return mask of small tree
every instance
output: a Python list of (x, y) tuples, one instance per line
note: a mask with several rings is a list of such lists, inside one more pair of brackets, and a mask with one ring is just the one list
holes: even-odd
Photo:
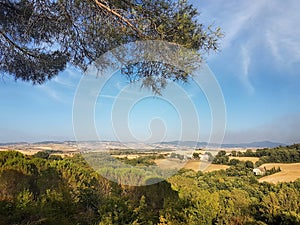
[(229, 165), (236, 165), (241, 162), (237, 159), (232, 159), (229, 161)]
[(36, 153), (33, 155), (33, 156), (37, 158), (48, 159), (50, 155), (50, 154), (44, 151), (40, 151)]
[(194, 152), (193, 154), (193, 158), (197, 160), (201, 159), (200, 158), (199, 153)]
[(245, 163), (246, 168), (254, 168), (254, 163), (251, 161), (247, 160)]

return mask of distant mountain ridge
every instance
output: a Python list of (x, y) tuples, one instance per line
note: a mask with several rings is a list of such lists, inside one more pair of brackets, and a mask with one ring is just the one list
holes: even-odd
[(162, 142), (158, 144), (162, 144), (171, 145), (185, 146), (189, 147), (202, 148), (208, 146), (212, 147), (231, 148), (272, 148), (280, 146), (287, 146), (285, 145), (287, 144), (268, 141), (253, 142), (247, 143), (226, 144), (221, 144), (203, 142), (187, 141), (172, 141), (168, 142)]
[(26, 144), (30, 144), (27, 142), (5, 142), (7, 143), (3, 142), (5, 143), (0, 143), (0, 146), (16, 145)]
[[(280, 146), (286, 146), (287, 144), (268, 141), (253, 142), (247, 143), (243, 143), (229, 144), (227, 143), (223, 144), (209, 143), (205, 142), (187, 141), (170, 141), (166, 142), (161, 142), (150, 144), (144, 144), (148, 146), (156, 145), (160, 145), (161, 147), (166, 146), (170, 147), (171, 146), (175, 147), (177, 146), (182, 147), (197, 148), (201, 148), (208, 147), (215, 148), (219, 147), (224, 148), (272, 148)], [(32, 143), (24, 142), (18, 142), (0, 143), (0, 146), (16, 145), (33, 144), (53, 144), (78, 143), (75, 141), (41, 141), (39, 142)], [(121, 143), (114, 141), (104, 141), (101, 143), (109, 143), (116, 144), (116, 147), (117, 146), (123, 143)], [(99, 141), (87, 141), (85, 142), (81, 142), (84, 143), (96, 143)], [(135, 145), (139, 144), (143, 144), (141, 143), (130, 143)]]

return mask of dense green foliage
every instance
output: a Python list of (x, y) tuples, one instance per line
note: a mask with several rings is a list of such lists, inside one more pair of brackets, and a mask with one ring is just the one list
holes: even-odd
[(92, 152), (90, 153), (86, 153), (82, 155), (88, 164), (96, 171), (104, 177), (119, 183), (124, 184), (136, 186), (145, 185), (152, 183), (157, 180), (163, 180), (164, 177), (169, 177), (177, 171), (174, 169), (162, 169), (154, 163), (155, 156), (151, 155), (145, 156), (140, 156), (135, 159), (130, 159), (126, 158), (116, 159), (112, 157), (108, 154), (101, 152)]
[[(55, 76), (66, 67), (68, 63), (85, 70), (89, 64), (106, 52), (120, 45), (141, 40), (161, 40), (198, 51), (199, 55), (198, 61), (202, 59), (203, 55), (211, 50), (218, 50), (218, 40), (222, 36), (219, 29), (214, 29), (210, 26), (205, 26), (197, 21), (198, 11), (184, 0), (173, 1), (165, 0), (91, 0), (87, 1), (75, 0), (1, 0), (0, 5), (0, 71), (5, 74), (13, 75), (17, 79), (38, 83), (42, 83)], [(140, 62), (134, 65), (129, 65), (121, 71), (132, 80), (145, 78), (144, 84), (150, 86), (154, 89), (161, 87), (165, 84), (165, 79), (186, 80), (188, 74), (175, 68), (170, 67), (159, 62)], [(103, 62), (99, 67), (108, 66)], [(120, 54), (120, 59), (125, 58)]]
[[(271, 148), (257, 149), (256, 151), (252, 151), (251, 149), (246, 150), (246, 152), (241, 152), (231, 151), (230, 155), (234, 156), (243, 157), (259, 157), (259, 161), (256, 162), (256, 166), (259, 166), (265, 163), (296, 163), (300, 162), (300, 144), (292, 144), (294, 145), (284, 146), (286, 147), (281, 146), (273, 148)], [(219, 164), (232, 165), (237, 164), (239, 160), (237, 159), (233, 159), (229, 160), (229, 154), (228, 155), (224, 150), (218, 152), (213, 161), (214, 164)], [(251, 163), (250, 161), (247, 163)]]
[(138, 157), (131, 159), (126, 158), (128, 157), (118, 159), (122, 161), (126, 164), (133, 165), (133, 166), (142, 165), (148, 166), (153, 165), (155, 165), (154, 160), (158, 157), (154, 156), (140, 156), (142, 157)]
[(213, 160), (212, 163), (217, 164), (225, 164), (225, 165), (229, 164), (229, 157), (226, 153), (226, 151), (222, 150), (220, 151), (219, 151)]
[[(165, 225), (180, 224), (184, 225), (189, 224), (230, 224), (234, 225), (241, 224), (291, 224), (295, 225), (300, 224), (300, 180), (290, 183), (283, 183), (276, 185), (265, 183), (258, 183), (257, 178), (246, 170), (232, 166), (232, 174), (222, 170), (216, 172), (206, 173), (183, 170), (165, 181), (152, 185), (136, 187), (132, 186), (119, 185), (102, 177), (91, 168), (80, 155), (63, 158), (49, 157), (45, 158), (43, 154), (32, 156), (26, 156), (14, 151), (0, 152), (0, 224), (22, 224), (26, 225), (41, 224), (89, 224), (93, 225), (106, 224), (158, 224)], [(238, 171), (245, 171), (245, 173), (235, 173)]]

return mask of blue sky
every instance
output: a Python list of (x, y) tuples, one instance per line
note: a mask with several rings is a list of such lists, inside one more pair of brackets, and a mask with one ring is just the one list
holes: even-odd
[[(221, 41), (220, 52), (211, 54), (207, 58), (207, 62), (218, 81), (223, 93), (226, 107), (226, 130), (224, 142), (231, 143), (267, 140), (285, 143), (300, 142), (300, 70), (300, 31), (299, 27), (300, 19), (300, 2), (296, 0), (281, 1), (277, 0), (234, 0), (230, 1), (226, 0), (198, 1), (192, 1), (201, 13), (198, 19), (206, 24), (212, 23), (221, 27), (225, 35)], [(31, 142), (45, 140), (74, 140), (72, 120), (72, 106), (77, 87), (83, 74), (70, 67), (56, 78), (41, 86), (36, 86), (6, 77), (0, 83), (0, 102), (1, 106), (0, 129), (0, 142), (27, 141)], [(174, 140), (178, 139), (193, 140), (198, 127), (190, 124), (191, 130), (182, 136), (181, 113), (187, 113), (179, 111), (163, 97), (149, 97), (135, 103), (128, 115), (129, 129), (136, 141), (146, 141)], [(114, 130), (112, 124), (112, 109), (117, 96), (123, 88), (128, 88), (128, 82), (121, 78), (117, 72), (105, 87), (96, 103), (95, 110), (95, 122), (98, 135), (104, 140), (118, 140), (118, 131)], [(194, 104), (199, 116), (200, 131), (200, 140), (207, 140), (211, 129), (211, 114), (208, 102), (204, 93), (192, 84), (188, 85), (181, 85)], [(191, 117), (188, 123), (197, 124)], [(140, 93), (151, 95), (143, 89)], [(179, 103), (188, 100), (178, 98)], [(130, 136), (122, 139), (132, 140)]]

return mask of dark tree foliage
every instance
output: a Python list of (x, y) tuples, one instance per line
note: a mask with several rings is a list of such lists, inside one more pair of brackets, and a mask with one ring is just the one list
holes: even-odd
[(48, 159), (50, 155), (50, 154), (46, 152), (40, 151), (41, 152), (37, 152), (35, 155), (34, 153), (34, 157), (45, 159)]
[[(246, 150), (246, 152), (237, 152), (237, 154), (234, 150), (231, 154), (240, 157), (257, 157), (260, 159), (254, 165), (259, 166), (265, 163), (296, 163), (300, 162), (300, 150), (299, 144), (294, 144), (287, 146), (283, 147), (281, 146), (273, 148), (269, 148), (257, 149), (256, 151), (252, 151), (251, 149)], [(229, 160), (229, 157), (227, 156), (225, 151), (219, 151), (217, 155), (215, 157), (213, 161), (214, 164), (223, 164), (234, 165), (238, 164), (238, 160), (234, 159)], [(252, 162), (250, 161), (246, 161), (247, 168), (253, 168), (254, 166)]]
[(230, 156), (226, 155), (226, 151), (222, 150), (220, 151), (219, 151), (217, 155), (215, 157), (212, 162), (214, 164), (228, 164), (229, 162), (229, 157)]
[[(0, 224), (10, 225), (33, 225), (40, 224), (51, 225), (55, 224), (70, 225), (76, 224), (81, 225), (155, 224), (159, 225), (174, 224), (183, 225), (188, 224), (207, 225), (228, 224), (293, 225), (300, 224), (300, 178), (294, 182), (274, 184), (268, 183), (260, 183), (243, 161), (225, 170), (204, 173), (183, 169), (165, 181), (151, 185), (143, 186), (129, 186), (116, 184), (102, 177), (89, 166), (81, 155), (76, 155), (59, 159), (47, 159), (24, 155), (13, 151), (1, 151), (0, 156)], [(149, 177), (149, 184), (152, 180), (157, 178)]]
[(232, 159), (229, 161), (229, 165), (237, 165), (240, 161), (237, 159)]
[(259, 157), (259, 160), (255, 163), (257, 167), (265, 163), (296, 163), (300, 162), (300, 151), (299, 144), (292, 144), (294, 145), (285, 146), (285, 147), (281, 146), (273, 148), (269, 148), (257, 149), (256, 151), (248, 150), (244, 153), (239, 152), (238, 156), (243, 157)]
[(194, 159), (200, 159), (200, 157), (199, 153), (194, 152), (192, 156), (193, 156)]
[[(16, 79), (30, 81), (34, 84), (40, 84), (55, 76), (66, 67), (69, 63), (85, 71), (88, 65), (104, 53), (122, 44), (142, 40), (162, 40), (191, 49), (198, 51), (200, 61), (209, 50), (218, 50), (218, 40), (222, 35), (219, 28), (213, 30), (211, 26), (205, 26), (197, 21), (198, 11), (184, 0), (175, 1), (167, 0), (113, 0), (109, 1), (99, 0), (1, 0), (0, 5), (0, 70), (2, 74), (12, 75)], [(150, 87), (155, 91), (163, 87), (166, 79), (187, 81), (187, 73), (158, 62), (141, 63), (125, 67), (122, 72), (128, 76), (148, 80), (143, 84)], [(161, 68), (165, 73), (154, 73), (156, 68)], [(132, 71), (132, 66), (138, 69)]]

